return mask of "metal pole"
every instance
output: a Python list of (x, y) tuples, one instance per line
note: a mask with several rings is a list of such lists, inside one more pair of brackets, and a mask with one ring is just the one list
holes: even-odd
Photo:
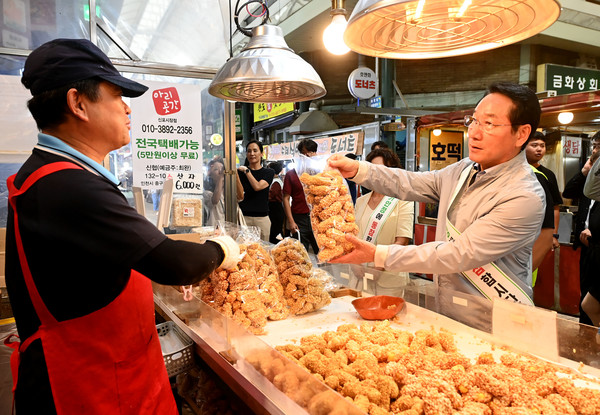
[(236, 152), (235, 119), (235, 104), (224, 100), (224, 140), (225, 184), (225, 220), (233, 223), (237, 223), (237, 206), (236, 183)]
[(91, 42), (96, 45), (98, 44), (97, 34), (96, 13), (96, 0), (89, 0), (89, 20), (90, 40)]

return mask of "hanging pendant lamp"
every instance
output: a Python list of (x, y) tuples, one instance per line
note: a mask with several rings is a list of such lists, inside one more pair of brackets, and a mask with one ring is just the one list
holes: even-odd
[(468, 54), (505, 46), (528, 38), (543, 31), (556, 21), (560, 13), (560, 6), (556, 0), (365, 0), (359, 0), (350, 18), (344, 36), (345, 43), (356, 53), (372, 56), (397, 59), (417, 59), (447, 57)]
[(252, 28), (252, 36), (247, 46), (236, 56), (229, 60), (219, 69), (209, 87), (209, 94), (226, 100), (257, 103), (275, 103), (296, 102), (316, 99), (325, 95), (326, 90), (319, 76), (311, 65), (298, 56), (287, 45), (283, 37), (283, 32), (279, 27), (265, 24)]

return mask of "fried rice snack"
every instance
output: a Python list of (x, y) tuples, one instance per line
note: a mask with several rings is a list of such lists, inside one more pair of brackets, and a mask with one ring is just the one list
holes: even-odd
[(298, 240), (291, 238), (286, 238), (276, 245), (271, 251), (279, 276), (279, 280), (284, 289), (284, 296), (290, 309), (290, 314), (295, 315), (299, 315), (317, 310), (331, 303), (331, 298), (325, 288), (325, 281), (313, 274), (313, 269), (312, 264), (304, 247)]
[(600, 415), (600, 382), (585, 377), (588, 387), (576, 385), (577, 373), (541, 360), (507, 351), (496, 360), (488, 351), (471, 360), (458, 350), (452, 333), (444, 330), (419, 330), (414, 333), (393, 328), (388, 320), (375, 323), (345, 324), (332, 331), (302, 337), (299, 344), (288, 344), (274, 348), (369, 414), (389, 414), (422, 415), (445, 414), (469, 415), (474, 414), (497, 415), (511, 414)]
[(226, 270), (219, 268), (208, 278), (201, 282), (198, 289), (200, 298), (209, 305), (227, 316), (232, 318), (254, 334), (263, 334), (268, 319), (273, 320), (283, 320), (290, 314), (283, 293), (283, 288), (278, 278), (277, 271), (269, 253), (258, 242), (247, 245), (240, 245), (240, 252), (245, 253), (235, 268)]
[(312, 175), (305, 172), (300, 175), (310, 212), (312, 228), (319, 247), (318, 259), (323, 263), (349, 253), (354, 249), (354, 245), (345, 239), (347, 232), (357, 236), (359, 229), (355, 222), (354, 206), (347, 186), (338, 170), (333, 169)]

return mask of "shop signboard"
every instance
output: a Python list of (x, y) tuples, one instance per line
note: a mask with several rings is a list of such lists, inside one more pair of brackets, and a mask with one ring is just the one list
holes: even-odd
[(236, 109), (235, 112), (235, 133), (236, 135), (240, 135), (242, 133), (241, 128), (241, 111), (240, 109)]
[(433, 129), (430, 136), (429, 168), (431, 171), (435, 170), (439, 170), (460, 160), (463, 158), (463, 132), (455, 131), (442, 131), (440, 135), (438, 136), (433, 135)]
[(564, 137), (564, 144), (563, 148), (564, 148), (565, 157), (576, 158), (580, 158), (582, 155), (582, 139), (578, 137)]
[[(317, 156), (328, 155), (336, 153), (350, 153), (359, 154), (362, 152), (364, 136), (364, 132), (358, 131), (351, 133), (329, 137), (317, 138), (312, 139), (318, 144)], [(288, 142), (289, 143), (274, 144), (267, 146), (265, 151), (267, 160), (275, 161), (276, 160), (289, 160), (298, 155), (297, 148), (298, 141)]]
[(581, 68), (551, 64), (543, 64), (537, 66), (537, 84), (538, 92), (547, 91), (556, 91), (556, 95), (561, 95), (579, 92), (594, 91), (599, 89), (600, 74), (600, 70)]
[(376, 108), (382, 108), (382, 99), (381, 95), (379, 95), (374, 97), (369, 100), (369, 107)]
[(291, 103), (254, 103), (254, 122), (264, 121), (264, 120), (276, 117), (280, 115), (286, 114), (294, 111), (295, 107), (293, 102)]
[(348, 88), (352, 96), (358, 99), (367, 99), (375, 96), (377, 85), (377, 77), (374, 71), (366, 67), (360, 67), (351, 72), (348, 79)]
[(150, 190), (162, 189), (165, 180), (173, 179), (174, 193), (198, 194), (202, 192), (202, 139), (201, 104), (201, 90), (199, 86), (178, 84), (174, 85), (165, 83), (146, 81), (139, 81), (150, 88), (142, 97), (131, 99), (132, 115), (131, 120), (133, 179), (133, 185)]

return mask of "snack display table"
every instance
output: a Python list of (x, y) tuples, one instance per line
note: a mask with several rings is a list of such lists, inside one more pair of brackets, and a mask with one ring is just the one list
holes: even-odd
[[(272, 381), (277, 372), (265, 377), (252, 364), (261, 355), (269, 356), (271, 360), (285, 359), (274, 348), (290, 344), (299, 345), (302, 337), (336, 330), (339, 325), (353, 323), (359, 326), (366, 321), (359, 316), (351, 303), (357, 297), (350, 295), (333, 298), (331, 304), (317, 311), (300, 316), (289, 317), (284, 320), (267, 322), (265, 335), (253, 335), (232, 320), (227, 318), (196, 298), (188, 302), (184, 301), (180, 292), (172, 287), (155, 285), (155, 303), (157, 312), (177, 325), (195, 342), (195, 351), (256, 414), (306, 414), (308, 405), (300, 405), (276, 387)], [(497, 306), (506, 317), (494, 322), (497, 329), (492, 333), (486, 333), (466, 326), (443, 315), (427, 309), (430, 302), (430, 288), (404, 286), (401, 291), (407, 301), (405, 306), (391, 322), (392, 328), (412, 332), (442, 328), (452, 333), (459, 351), (468, 358), (474, 359), (480, 354), (486, 352), (496, 356), (511, 350), (540, 357), (570, 371), (577, 386), (600, 389), (600, 346), (593, 341), (594, 330), (570, 321), (563, 321), (556, 318), (556, 314), (547, 314), (543, 309), (538, 316), (533, 308), (527, 309), (530, 317), (524, 316), (520, 309), (503, 309), (507, 304)], [(311, 393), (315, 396), (326, 393), (346, 413), (363, 413), (358, 408), (311, 375), (309, 380)], [(524, 338), (518, 331), (520, 327), (531, 332), (530, 324), (541, 324), (549, 327), (540, 332), (532, 331), (530, 340)], [(289, 362), (285, 364), (285, 371), (297, 371), (298, 376), (306, 376), (306, 371), (297, 364)], [(360, 278), (353, 282), (354, 275), (344, 282), (356, 285), (360, 283)], [(371, 292), (377, 278), (366, 288)], [(540, 340), (539, 333), (547, 333), (545, 340)], [(361, 295), (371, 295), (365, 292)]]

